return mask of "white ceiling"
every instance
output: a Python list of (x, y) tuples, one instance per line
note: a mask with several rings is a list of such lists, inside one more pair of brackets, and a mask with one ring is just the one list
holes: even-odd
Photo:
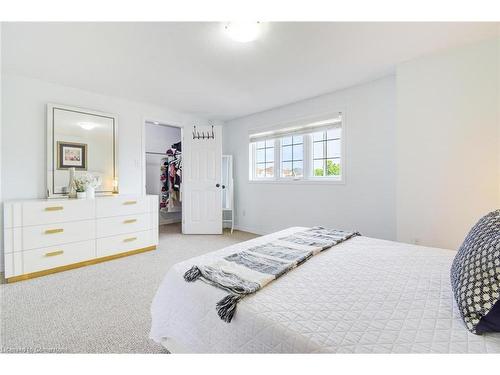
[(4, 23), (2, 30), (2, 67), (5, 73), (15, 73), (109, 95), (147, 102), (214, 119), (231, 119), (316, 96), (390, 74), (398, 63), (441, 49), (494, 36), (499, 27), (493, 23), (265, 23), (263, 36), (254, 42), (242, 45), (225, 37), (220, 23), (163, 23)]

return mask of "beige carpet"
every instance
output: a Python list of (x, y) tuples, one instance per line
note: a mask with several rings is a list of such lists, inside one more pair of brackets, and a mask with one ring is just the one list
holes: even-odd
[(11, 284), (0, 285), (1, 301), (1, 352), (121, 353), (156, 353), (167, 352), (162, 347), (149, 340), (150, 316), (150, 303), (164, 275), (170, 266), (180, 261), (239, 242), (254, 238), (253, 234), (236, 231), (232, 234), (227, 232), (222, 235), (181, 235), (179, 225), (164, 225), (160, 231), (160, 244), (157, 250), (78, 269)]

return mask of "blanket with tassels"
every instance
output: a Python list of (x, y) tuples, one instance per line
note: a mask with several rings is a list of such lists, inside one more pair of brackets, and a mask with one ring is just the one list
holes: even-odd
[(309, 229), (299, 231), (265, 244), (250, 247), (232, 254), (224, 256), (217, 260), (212, 260), (210, 264), (197, 264), (184, 273), (184, 279), (189, 282), (199, 279), (214, 286), (225, 290), (230, 293), (216, 304), (216, 310), (220, 318), (226, 322), (231, 322), (236, 310), (237, 303), (245, 296), (256, 292), (272, 281), (282, 276), (292, 269), (300, 265), (318, 253), (353, 237), (360, 233), (325, 229), (321, 227), (314, 227)]

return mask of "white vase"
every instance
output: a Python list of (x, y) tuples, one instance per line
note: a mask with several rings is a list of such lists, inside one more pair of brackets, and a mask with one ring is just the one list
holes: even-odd
[(78, 192), (76, 193), (77, 199), (85, 199), (86, 197), (86, 192)]
[(95, 199), (95, 188), (90, 186), (89, 185), (86, 189), (86, 198), (89, 199)]

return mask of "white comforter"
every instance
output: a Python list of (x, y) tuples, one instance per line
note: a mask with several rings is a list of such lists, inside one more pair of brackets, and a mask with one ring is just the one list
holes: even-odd
[[(163, 343), (171, 352), (228, 353), (302, 353), (321, 352), (390, 353), (427, 353), (500, 353), (500, 333), (477, 336), (466, 330), (454, 303), (450, 283), (449, 271), (455, 252), (447, 250), (410, 245), (364, 237), (355, 237), (321, 253), (256, 293), (241, 300), (231, 324), (226, 323), (217, 316), (215, 304), (228, 293), (201, 281), (186, 283), (183, 278), (183, 273), (194, 264), (193, 259), (178, 263), (169, 270), (153, 301), (151, 339)], [(229, 254), (251, 244), (261, 244), (302, 228), (296, 227), (232, 246), (203, 256), (210, 259), (215, 254)]]

